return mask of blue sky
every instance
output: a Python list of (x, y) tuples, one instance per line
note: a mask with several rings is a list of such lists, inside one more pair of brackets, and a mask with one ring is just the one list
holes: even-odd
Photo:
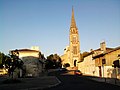
[(100, 44), (100, 42), (105, 41), (106, 41), (107, 47), (115, 47), (120, 46), (120, 0), (0, 0), (0, 51), (7, 54), (9, 50), (14, 49), (29, 48), (32, 46), (39, 46), (42, 53), (46, 56), (47, 56), (53, 53), (58, 53), (56, 54), (62, 55), (64, 51), (63, 51), (66, 46), (69, 45), (69, 33), (71, 18), (72, 10), (72, 6), (74, 7), (74, 11), (76, 23), (79, 31), (80, 39), (80, 48), (81, 52), (88, 51), (91, 49), (95, 49), (99, 48)]

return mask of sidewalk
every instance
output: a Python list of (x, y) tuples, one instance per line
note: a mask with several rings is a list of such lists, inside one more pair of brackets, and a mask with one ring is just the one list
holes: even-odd
[(56, 86), (60, 84), (61, 82), (56, 78), (58, 77), (52, 76), (42, 76), (44, 77), (34, 78), (19, 78), (19, 80), (23, 81), (21, 83), (9, 84), (2, 84), (2, 81), (6, 79), (2, 78), (2, 80), (0, 77), (0, 90), (39, 90), (37, 89), (41, 90)]
[(103, 82), (112, 84), (120, 86), (120, 79), (110, 78), (97, 77), (93, 76), (86, 76), (91, 79), (99, 82)]

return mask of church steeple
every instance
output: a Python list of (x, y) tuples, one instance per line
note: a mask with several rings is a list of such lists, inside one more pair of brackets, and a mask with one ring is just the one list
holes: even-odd
[(72, 11), (71, 24), (70, 29), (69, 42), (69, 59), (70, 67), (76, 67), (77, 66), (77, 62), (81, 61), (80, 60), (80, 46), (79, 37), (78, 28), (77, 28), (74, 16), (74, 11), (72, 6)]
[(74, 10), (72, 6), (72, 13), (71, 22), (71, 26), (69, 27), (76, 28), (76, 24), (74, 16)]
[(69, 32), (70, 30), (69, 35), (69, 46), (65, 49), (65, 53), (62, 60), (64, 61), (62, 62), (63, 64), (68, 63), (70, 64), (70, 67), (74, 67), (74, 69), (77, 68), (78, 64), (78, 63), (81, 59), (80, 52), (80, 44), (79, 37), (78, 28), (77, 28), (74, 16), (74, 11), (72, 6), (72, 12), (71, 23), (70, 28)]

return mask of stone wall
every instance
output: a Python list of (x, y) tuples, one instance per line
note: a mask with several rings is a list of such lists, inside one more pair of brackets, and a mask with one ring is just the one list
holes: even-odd
[(26, 76), (29, 76), (36, 77), (40, 76), (41, 72), (42, 74), (43, 67), (41, 66), (43, 66), (41, 62), (40, 62), (38, 58), (34, 57), (33, 57), (29, 56), (31, 57), (26, 57), (22, 58), (24, 63), (24, 65), (26, 69)]

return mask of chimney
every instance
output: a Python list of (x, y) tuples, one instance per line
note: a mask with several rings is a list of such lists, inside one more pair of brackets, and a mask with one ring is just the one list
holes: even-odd
[(91, 49), (90, 48), (90, 52), (93, 52), (95, 50)]
[(33, 46), (32, 45), (31, 50), (34, 50), (39, 51), (39, 46)]
[(106, 45), (105, 41), (101, 43), (100, 42), (100, 47), (101, 51), (105, 52), (106, 50)]

